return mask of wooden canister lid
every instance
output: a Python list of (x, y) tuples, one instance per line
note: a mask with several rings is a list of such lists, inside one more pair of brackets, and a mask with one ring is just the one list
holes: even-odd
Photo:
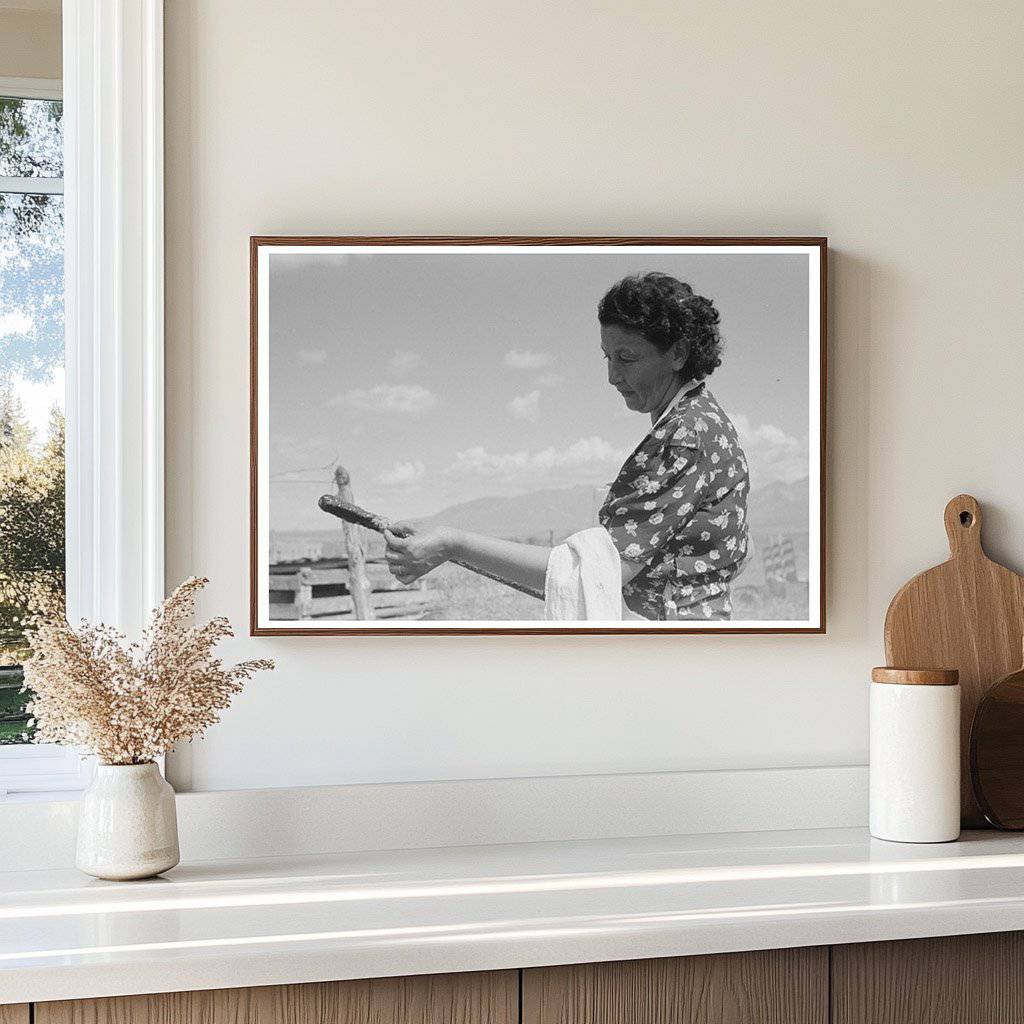
[(872, 671), (872, 682), (879, 683), (919, 685), (957, 685), (959, 680), (959, 672), (955, 669), (919, 668), (914, 669), (887, 667), (875, 667)]

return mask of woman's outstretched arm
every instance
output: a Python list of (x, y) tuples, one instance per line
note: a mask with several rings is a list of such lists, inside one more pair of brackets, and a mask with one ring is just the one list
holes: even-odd
[[(386, 557), (390, 570), (401, 582), (409, 583), (447, 561), (457, 561), (469, 567), (540, 594), (544, 593), (548, 560), (552, 549), (547, 546), (535, 545), (500, 539), (447, 527), (434, 528), (418, 531), (409, 524), (401, 523), (384, 532), (388, 547)], [(625, 584), (641, 569), (641, 564), (622, 560), (622, 579)]]

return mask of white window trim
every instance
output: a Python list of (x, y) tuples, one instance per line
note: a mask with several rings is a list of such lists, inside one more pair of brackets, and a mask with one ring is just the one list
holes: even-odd
[(25, 99), (61, 100), (62, 96), (62, 82), (58, 79), (11, 77), (0, 76), (0, 95)]
[[(61, 84), (60, 80), (0, 77), (0, 97), (56, 101), (62, 98)], [(15, 177), (0, 175), (0, 192), (28, 194), (63, 194), (64, 188), (63, 178), (57, 177)]]
[[(83, 788), (92, 776), (93, 764), (69, 750), (52, 744), (0, 745), (0, 800), (9, 800), (21, 794), (55, 795)], [(0, 96), (54, 101), (62, 98), (61, 80), (0, 77)], [(0, 177), (0, 191), (30, 194), (59, 194), (63, 192), (63, 178)]]
[[(63, 85), (65, 148), (65, 276), (67, 472), (67, 599), (69, 620), (101, 621), (137, 636), (149, 612), (164, 597), (163, 518), (163, 0), (63, 0)], [(6, 793), (51, 799), (83, 788), (91, 777), (95, 759), (52, 746), (7, 747), (0, 762), (0, 800)]]
[(92, 778), (95, 759), (82, 757), (73, 751), (53, 744), (0, 745), (0, 802), (25, 794), (31, 794), (40, 799), (53, 799), (72, 791), (81, 791)]

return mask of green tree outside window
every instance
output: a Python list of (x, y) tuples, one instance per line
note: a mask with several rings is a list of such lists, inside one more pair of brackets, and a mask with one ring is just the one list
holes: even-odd
[[(62, 108), (58, 101), (0, 97), (0, 744), (31, 742), (34, 729), (23, 707), (31, 695), (22, 691), (21, 663), (31, 650), (31, 614), (45, 603), (63, 599), (65, 578), (65, 547), (64, 420), (57, 394), (64, 347), (63, 284)], [(49, 396), (51, 408), (42, 407)]]

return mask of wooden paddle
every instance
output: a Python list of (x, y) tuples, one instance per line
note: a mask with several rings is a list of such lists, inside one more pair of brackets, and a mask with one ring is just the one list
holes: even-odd
[(1019, 667), (1024, 623), (1024, 578), (986, 557), (981, 540), (982, 519), (980, 506), (972, 496), (963, 494), (952, 499), (945, 508), (944, 519), (952, 557), (946, 562), (920, 573), (903, 586), (892, 599), (886, 615), (884, 634), (887, 665), (898, 668), (939, 667), (959, 670), (962, 693), (961, 720), (961, 812), (963, 827), (985, 827), (986, 821), (972, 791), (969, 759), (971, 725), (978, 704), (990, 686)]

